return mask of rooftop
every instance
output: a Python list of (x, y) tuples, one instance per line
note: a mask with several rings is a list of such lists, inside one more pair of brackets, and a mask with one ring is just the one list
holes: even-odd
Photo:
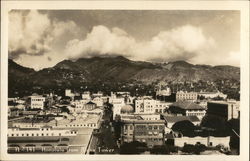
[(187, 120), (191, 122), (199, 122), (200, 121), (198, 117), (196, 116), (168, 116), (164, 114), (162, 114), (162, 115), (167, 122), (175, 123), (176, 122)]
[(178, 107), (182, 109), (189, 110), (201, 110), (205, 109), (205, 108), (195, 103), (186, 101), (180, 101), (176, 102), (170, 105), (170, 107)]

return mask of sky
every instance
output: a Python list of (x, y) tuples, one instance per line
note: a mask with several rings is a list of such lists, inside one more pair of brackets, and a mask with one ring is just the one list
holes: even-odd
[(227, 65), (240, 66), (240, 11), (190, 10), (11, 10), (9, 13), (9, 48), (9, 58), (26, 67), (34, 68), (36, 70), (54, 66), (59, 62), (66, 59), (72, 60), (76, 60), (80, 58), (90, 58), (94, 56), (98, 56), (121, 55), (131, 60), (157, 62), (167, 62), (181, 60), (194, 64), (221, 65)]

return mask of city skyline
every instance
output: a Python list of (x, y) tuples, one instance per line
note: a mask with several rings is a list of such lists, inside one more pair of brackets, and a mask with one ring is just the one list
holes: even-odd
[(157, 11), (153, 10), (56, 10), (13, 10), (9, 12), (10, 25), (9, 26), (9, 57), (24, 66), (34, 68), (37, 70), (48, 67), (52, 67), (57, 63), (65, 59), (71, 59), (86, 58), (94, 56), (111, 55), (120, 55), (132, 60), (163, 62), (182, 60), (195, 64), (222, 65), (227, 65), (240, 66), (240, 12), (238, 11), (175, 11), (161, 10)]

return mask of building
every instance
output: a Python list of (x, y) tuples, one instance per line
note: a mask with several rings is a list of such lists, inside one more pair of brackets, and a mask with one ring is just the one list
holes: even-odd
[(161, 86), (156, 92), (156, 96), (170, 96), (171, 94), (171, 90), (168, 86), (166, 89), (161, 89)]
[(177, 103), (179, 101), (189, 101), (193, 102), (197, 101), (198, 94), (196, 92), (178, 91), (176, 94), (176, 99)]
[(66, 89), (65, 92), (65, 96), (72, 97), (74, 97), (74, 93), (72, 93), (70, 89)]
[(139, 114), (143, 114), (158, 113), (163, 113), (168, 107), (170, 103), (168, 103), (156, 100), (149, 98), (142, 98), (144, 99), (139, 99), (135, 100), (135, 113)]
[(200, 96), (202, 96), (207, 99), (212, 98), (220, 97), (224, 99), (228, 98), (227, 97), (227, 95), (222, 93), (218, 91), (216, 92), (202, 92), (198, 93), (198, 96), (202, 97)]
[(93, 93), (92, 95), (94, 98), (97, 97), (102, 97), (103, 95), (103, 93), (99, 91), (97, 93)]
[(93, 129), (88, 128), (75, 130), (69, 129), (55, 129), (48, 127), (42, 127), (44, 128), (30, 129), (8, 129), (8, 153), (57, 153), (80, 154), (86, 154), (88, 150), (90, 141), (92, 136)]
[(87, 102), (84, 106), (84, 110), (93, 110), (97, 107), (96, 103), (95, 103), (91, 101)]
[(121, 137), (121, 141), (122, 143), (127, 142), (137, 141), (146, 143), (149, 148), (151, 148), (155, 145), (163, 145), (164, 143), (164, 133), (165, 124), (164, 126), (165, 121), (163, 120), (143, 120), (131, 119), (129, 120), (122, 120), (123, 126), (122, 124)]
[(100, 97), (96, 97), (91, 101), (94, 102), (97, 106), (98, 107), (103, 107), (104, 102), (102, 98)]
[(196, 116), (200, 119), (201, 119), (205, 116), (206, 112), (205, 108), (195, 103), (191, 102), (183, 101), (178, 101), (180, 102), (176, 102), (170, 105), (168, 111), (170, 114), (178, 116)]
[(113, 119), (114, 119), (116, 115), (120, 115), (121, 113), (121, 109), (124, 105), (125, 107), (125, 102), (124, 98), (116, 98), (116, 96), (113, 96), (109, 98), (108, 102), (113, 105), (112, 109), (113, 113)]
[(50, 127), (49, 126), (47, 127), (43, 126), (45, 127), (37, 128), (31, 128), (33, 129), (27, 128), (20, 129), (18, 128), (9, 128), (8, 131), (8, 137), (29, 137), (46, 136), (72, 136), (76, 135), (76, 131), (70, 130), (63, 130), (53, 129)]
[(89, 91), (85, 91), (82, 95), (82, 99), (85, 100), (91, 100), (90, 92)]
[(19, 113), (19, 109), (17, 108), (8, 108), (8, 117), (18, 117), (20, 112)]
[(92, 102), (93, 101), (83, 100), (76, 100), (71, 102), (71, 107), (69, 107), (70, 112), (73, 113), (82, 113), (82, 112), (94, 110), (96, 107), (97, 109), (97, 107), (96, 103)]
[(219, 101), (216, 101), (212, 102), (208, 102), (207, 105), (207, 115), (214, 116), (218, 117), (226, 121), (232, 119), (238, 119), (239, 117), (240, 108), (239, 110), (239, 104), (236, 103), (238, 102), (231, 102)]
[(208, 147), (214, 147), (219, 145), (224, 147), (230, 149), (230, 136), (224, 137), (215, 137), (211, 136), (205, 137), (195, 136), (197, 137), (178, 137), (174, 138), (174, 145), (179, 147), (183, 147), (185, 144), (189, 144), (193, 145), (198, 144), (203, 144)]
[(31, 107), (30, 105), (31, 109), (44, 109), (45, 97), (38, 95), (32, 95), (31, 97), (30, 95), (31, 103)]
[(166, 120), (165, 121), (165, 125), (166, 125), (165, 131), (166, 133), (170, 133), (172, 130), (172, 126), (176, 123), (182, 121), (189, 121), (195, 125), (196, 126), (200, 124), (201, 120), (196, 116), (170, 116), (165, 114), (161, 114), (162, 119)]

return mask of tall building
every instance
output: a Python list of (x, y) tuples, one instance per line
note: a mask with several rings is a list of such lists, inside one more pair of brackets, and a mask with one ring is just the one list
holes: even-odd
[(237, 102), (227, 102), (221, 101), (217, 101), (215, 102), (208, 102), (207, 105), (207, 114), (210, 115), (216, 116), (223, 119), (227, 121), (227, 120), (234, 119), (238, 119), (239, 117), (239, 104), (238, 106)]
[(176, 94), (176, 99), (177, 103), (179, 101), (189, 101), (193, 102), (197, 101), (198, 94), (196, 92), (178, 91)]
[(125, 107), (125, 99), (123, 98), (118, 98), (114, 95), (110, 95), (112, 96), (109, 98), (109, 103), (113, 105), (113, 110), (112, 108), (113, 112), (113, 119), (114, 119), (116, 115), (120, 115), (121, 114), (121, 110), (124, 105)]
[(132, 120), (122, 120), (123, 123), (122, 128), (121, 135), (121, 139), (122, 143), (127, 142), (137, 141), (146, 143), (148, 147), (152, 147), (155, 145), (163, 145), (164, 143), (164, 134), (165, 124), (164, 126), (165, 121), (163, 120), (134, 120), (130, 119)]
[(31, 97), (30, 95), (31, 102), (31, 106), (29, 106), (33, 109), (43, 109), (44, 108), (45, 98), (45, 97), (38, 95), (32, 95)]
[(163, 113), (166, 108), (168, 108), (169, 103), (164, 102), (156, 100), (149, 98), (143, 98), (145, 99), (141, 99), (135, 100), (135, 113), (139, 114), (143, 114), (158, 113)]

